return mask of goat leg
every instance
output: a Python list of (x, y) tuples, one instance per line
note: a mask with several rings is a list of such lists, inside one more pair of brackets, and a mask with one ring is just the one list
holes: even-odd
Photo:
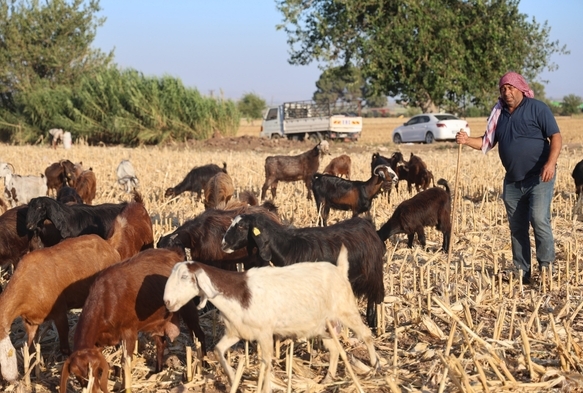
[(326, 384), (333, 382), (336, 375), (337, 368), (339, 357), (339, 349), (338, 347), (332, 338), (322, 339), (324, 346), (329, 350), (329, 365), (327, 373), (325, 377), (321, 383)]
[(156, 360), (155, 373), (159, 373), (162, 369), (164, 351), (166, 347), (166, 340), (164, 336), (162, 336), (154, 335), (156, 350)]
[(373, 301), (369, 300), (367, 304), (367, 320), (368, 324), (371, 329), (375, 329), (377, 326), (377, 322), (376, 303)]
[(215, 353), (217, 354), (220, 363), (228, 378), (232, 387), (235, 377), (235, 372), (233, 368), (229, 366), (225, 357), (226, 350), (238, 342), (241, 338), (227, 334), (225, 334), (215, 346)]

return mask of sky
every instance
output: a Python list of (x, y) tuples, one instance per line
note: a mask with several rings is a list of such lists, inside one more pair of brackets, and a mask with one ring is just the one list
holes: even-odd
[[(247, 93), (253, 93), (264, 99), (269, 106), (288, 101), (310, 100), (321, 72), (316, 63), (305, 66), (293, 66), (288, 63), (289, 51), (286, 33), (275, 28), (283, 19), (273, 0), (100, 0), (102, 11), (99, 15), (107, 18), (105, 24), (98, 28), (93, 46), (107, 52), (114, 50), (115, 62), (123, 68), (133, 68), (149, 76), (171, 76), (180, 78), (186, 86), (196, 88), (204, 95), (212, 95), (237, 100)], [(542, 23), (546, 20), (551, 28), (550, 39), (565, 44), (571, 53), (567, 55), (555, 55), (550, 59), (560, 67), (555, 72), (543, 72), (539, 78), (549, 83), (545, 86), (546, 97), (559, 100), (570, 93), (583, 97), (583, 42), (580, 29), (583, 12), (583, 0), (521, 0), (519, 10)]]

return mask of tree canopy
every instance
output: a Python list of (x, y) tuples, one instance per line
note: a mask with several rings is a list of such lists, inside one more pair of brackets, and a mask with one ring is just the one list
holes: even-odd
[(533, 80), (545, 69), (553, 70), (557, 67), (549, 60), (554, 53), (568, 53), (565, 47), (549, 38), (550, 28), (546, 22), (541, 24), (518, 11), (518, 0), (313, 0), (308, 2), (301, 0), (277, 0), (277, 6), (284, 18), (280, 28), (287, 32), (291, 64), (304, 65), (317, 60), (331, 66), (353, 65), (361, 69), (363, 77), (376, 95), (384, 94), (429, 111), (436, 106), (459, 107), (469, 104), (490, 106), (497, 94), (497, 81), (506, 71), (513, 70), (521, 73), (529, 80)]
[(132, 144), (157, 143), (168, 140), (205, 139), (217, 131), (226, 134), (234, 134), (239, 126), (239, 113), (233, 101), (204, 97), (195, 89), (185, 87), (179, 79), (166, 76), (161, 78), (146, 77), (138, 71), (130, 69), (122, 70), (112, 64), (113, 53), (105, 54), (91, 47), (98, 27), (104, 23), (104, 19), (96, 17), (100, 9), (99, 0), (0, 0), (0, 140), (20, 143), (35, 142), (51, 128), (62, 128), (70, 131), (75, 138), (83, 138), (91, 143), (99, 142)]
[(251, 119), (258, 119), (262, 117), (263, 111), (266, 107), (266, 101), (259, 96), (253, 93), (247, 93), (237, 102), (237, 107), (242, 116)]
[(14, 93), (30, 91), (40, 86), (51, 87), (62, 85), (73, 86), (81, 76), (107, 65), (112, 59), (113, 53), (105, 54), (98, 50), (90, 47), (94, 39), (97, 27), (101, 26), (105, 20), (95, 16), (101, 9), (97, 0), (86, 1), (82, 0), (67, 1), (63, 0), (54, 0), (41, 3), (37, 0), (0, 0), (0, 94), (9, 99)]

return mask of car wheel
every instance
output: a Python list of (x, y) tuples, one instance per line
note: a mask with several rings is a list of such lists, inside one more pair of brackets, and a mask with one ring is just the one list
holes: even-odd
[(395, 134), (393, 137), (393, 142), (396, 144), (400, 144), (402, 143), (402, 139), (400, 135), (401, 134)]
[(432, 132), (428, 132), (425, 137), (425, 142), (426, 144), (430, 144), (434, 142), (434, 136)]

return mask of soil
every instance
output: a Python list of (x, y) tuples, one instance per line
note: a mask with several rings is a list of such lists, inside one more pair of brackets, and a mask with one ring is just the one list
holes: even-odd
[[(299, 141), (284, 139), (274, 139), (262, 138), (254, 136), (245, 135), (237, 137), (215, 137), (202, 141), (191, 141), (187, 142), (188, 147), (195, 150), (240, 151), (247, 151), (264, 152), (282, 154), (288, 154), (293, 151), (306, 151), (314, 146), (314, 142), (309, 140)], [(374, 150), (387, 151), (395, 149), (397, 145), (390, 146), (365, 144), (360, 142), (348, 141), (332, 141), (330, 145), (331, 154), (335, 154), (340, 152), (348, 154), (352, 153), (356, 154), (360, 153), (371, 152)], [(430, 145), (420, 144), (407, 144), (399, 145), (398, 149), (406, 153), (408, 152), (408, 147), (414, 146), (416, 151), (427, 151), (435, 149), (439, 149), (456, 148), (456, 144), (452, 142), (442, 142)]]

